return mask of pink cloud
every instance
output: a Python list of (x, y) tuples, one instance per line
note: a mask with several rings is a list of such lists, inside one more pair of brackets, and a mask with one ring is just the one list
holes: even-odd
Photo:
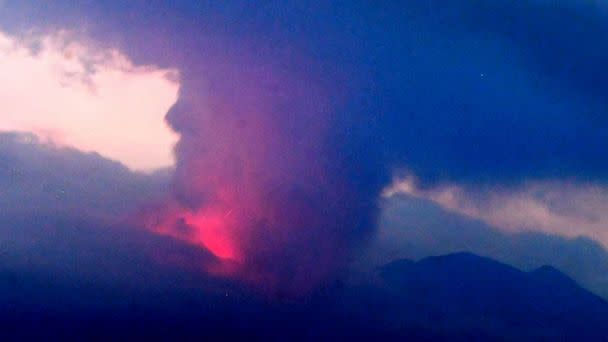
[(3, 105), (0, 114), (0, 131), (25, 131), (34, 133), (42, 140), (73, 147), (88, 152), (97, 152), (105, 157), (119, 161), (132, 169), (146, 171), (174, 165), (172, 149), (178, 137), (164, 121), (164, 116), (177, 99), (179, 85), (176, 80), (177, 71), (150, 66), (137, 66), (120, 51), (101, 48), (68, 32), (62, 31), (43, 35), (10, 36), (0, 32), (0, 101)]

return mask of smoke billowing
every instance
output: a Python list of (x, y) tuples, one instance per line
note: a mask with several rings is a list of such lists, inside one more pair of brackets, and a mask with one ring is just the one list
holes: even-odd
[(348, 262), (355, 247), (363, 242), (373, 228), (377, 209), (376, 198), (386, 177), (384, 168), (365, 173), (366, 168), (358, 159), (363, 150), (351, 149), (345, 152), (343, 145), (336, 144), (338, 138), (350, 139), (348, 127), (336, 119), (344, 108), (343, 96), (327, 78), (315, 75), (320, 66), (301, 61), (290, 65), (270, 64), (263, 59), (226, 56), (226, 63), (210, 63), (215, 68), (206, 70), (200, 80), (182, 83), (180, 99), (168, 115), (168, 121), (181, 136), (176, 152), (178, 161), (175, 173), (175, 202), (165, 208), (154, 230), (206, 247), (217, 256), (226, 260), (227, 272), (270, 289), (297, 293), (327, 279)]

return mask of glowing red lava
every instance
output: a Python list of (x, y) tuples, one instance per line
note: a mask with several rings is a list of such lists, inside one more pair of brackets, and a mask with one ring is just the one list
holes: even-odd
[(219, 259), (226, 261), (239, 262), (243, 256), (239, 252), (236, 242), (230, 234), (231, 231), (230, 226), (234, 224), (230, 217), (231, 211), (214, 210), (208, 209), (196, 212), (180, 209), (182, 210), (174, 210), (157, 224), (150, 228), (157, 233), (169, 236), (199, 246), (203, 247)]
[(208, 211), (206, 212), (191, 213), (187, 212), (182, 215), (185, 224), (193, 230), (189, 237), (189, 241), (198, 244), (202, 245), (219, 258), (237, 261), (241, 258), (233, 240), (229, 235), (229, 217), (230, 211), (223, 213), (213, 213)]

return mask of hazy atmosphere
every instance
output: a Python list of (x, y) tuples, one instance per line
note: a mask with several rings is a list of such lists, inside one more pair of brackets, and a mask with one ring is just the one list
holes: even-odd
[(6, 340), (89, 339), (114, 340), (287, 339), (386, 339), (435, 341), (608, 340), (608, 115), (608, 2), (598, 0), (310, 1), (74, 1), (0, 0), (0, 327)]

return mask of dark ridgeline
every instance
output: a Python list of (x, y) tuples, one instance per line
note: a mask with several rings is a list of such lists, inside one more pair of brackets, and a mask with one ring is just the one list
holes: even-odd
[(531, 272), (524, 272), (493, 260), (466, 253), (459, 253), (443, 256), (426, 258), (418, 262), (397, 261), (384, 266), (380, 272), (385, 283), (383, 297), (392, 299), (389, 306), (398, 312), (401, 305), (417, 308), (411, 313), (413, 319), (440, 331), (456, 331), (476, 332), (512, 340), (531, 339), (580, 339), (601, 340), (608, 337), (608, 302), (582, 288), (574, 281), (553, 267), (544, 266)]
[[(574, 281), (548, 265), (531, 272), (524, 272), (504, 264), (468, 253), (458, 253), (444, 256), (426, 258), (418, 262), (399, 260), (386, 265), (369, 275), (356, 281), (337, 282), (305, 298), (290, 299), (261, 297), (238, 285), (203, 277), (174, 273), (156, 285), (113, 288), (96, 285), (95, 281), (57, 279), (51, 275), (35, 274), (5, 269), (0, 274), (0, 334), (6, 339), (78, 338), (97, 339), (148, 339), (252, 338), (311, 340), (337, 338), (373, 338), (423, 340), (571, 340), (602, 341), (608, 337), (608, 302), (576, 285)], [(139, 272), (135, 266), (122, 272)], [(191, 286), (198, 282), (206, 288)]]

